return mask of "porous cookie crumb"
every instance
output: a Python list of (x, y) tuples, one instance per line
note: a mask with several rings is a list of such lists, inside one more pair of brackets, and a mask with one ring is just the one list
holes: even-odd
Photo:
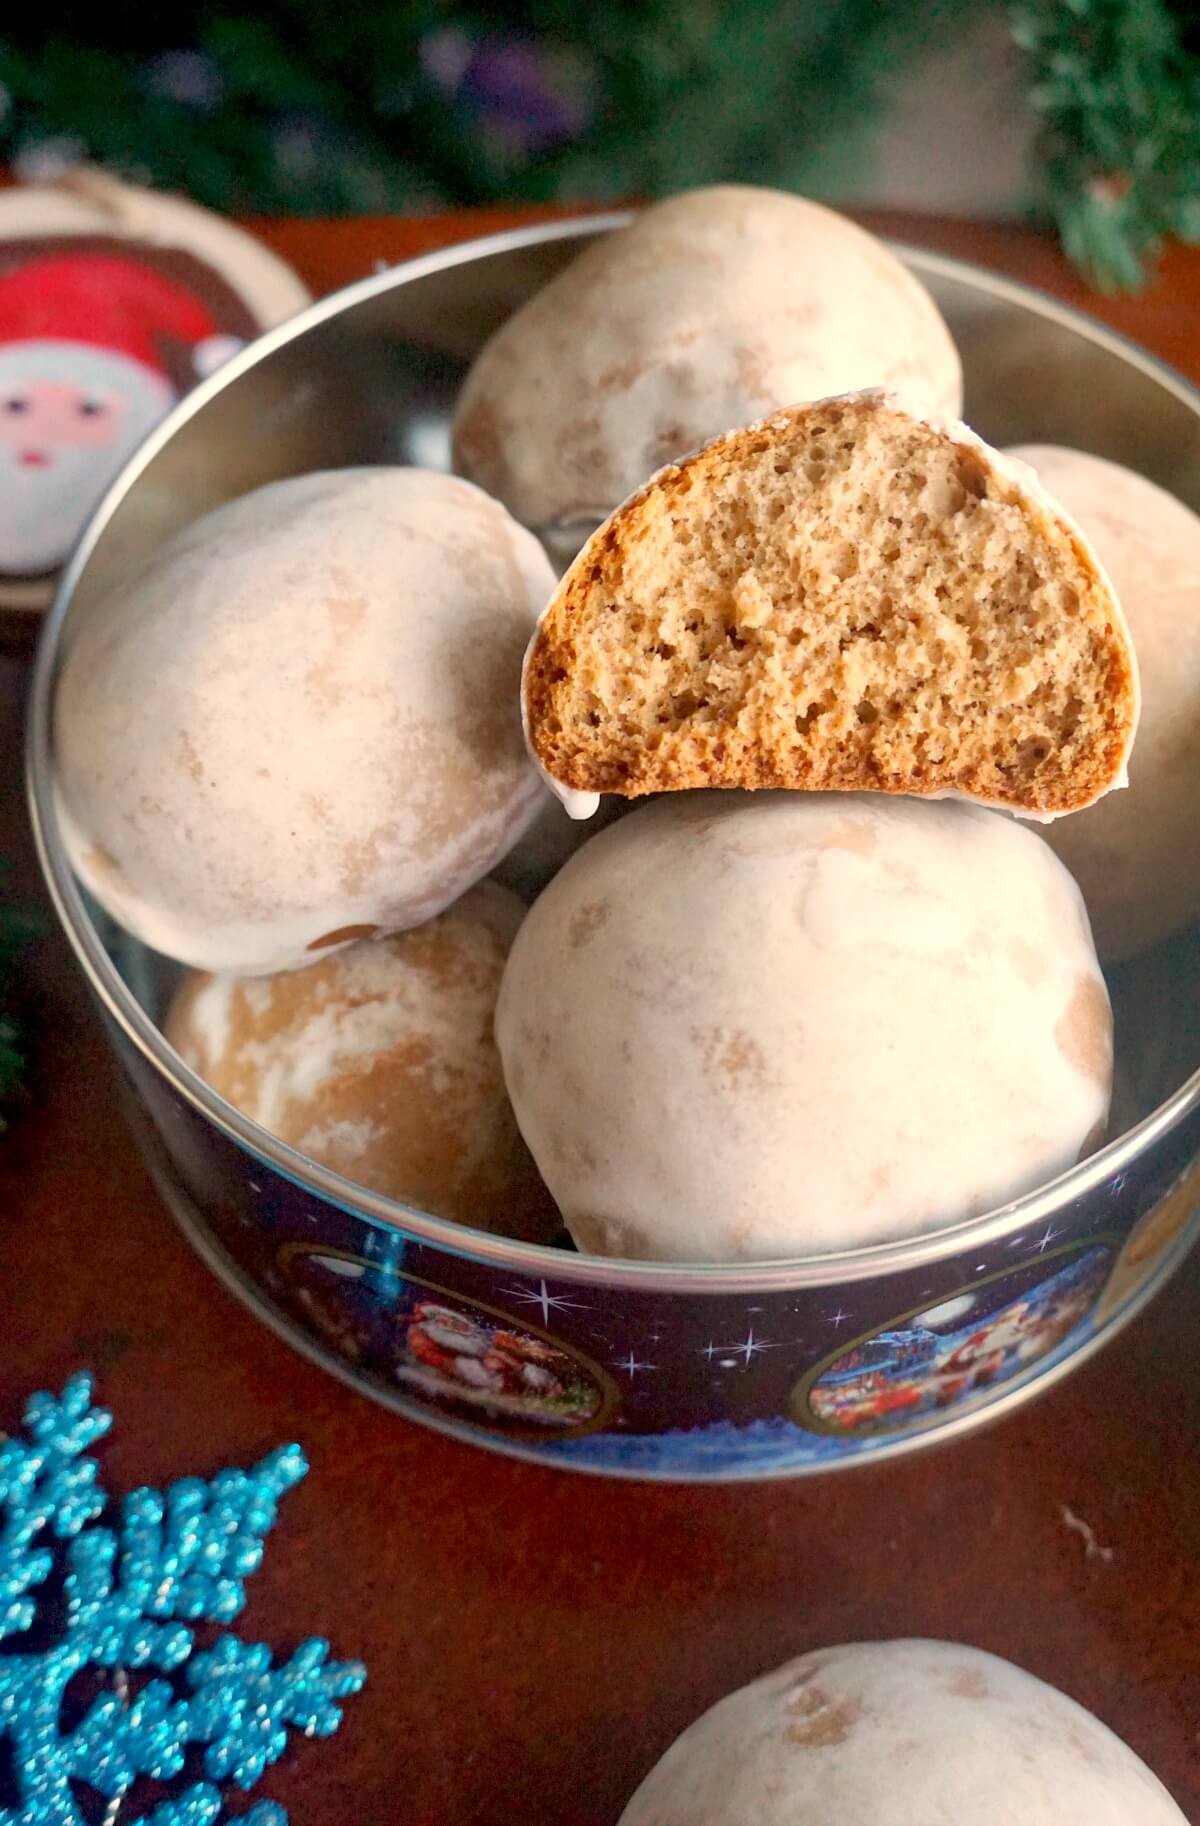
[(652, 480), (595, 534), (561, 582), (530, 645), (523, 684), (532, 751), (554, 781), (571, 790), (632, 796), (704, 785), (955, 794), (1045, 817), (1086, 806), (1122, 780), (1139, 704), (1134, 655), (1114, 593), (1084, 539), (1032, 481), (961, 427), (936, 428), (878, 393), (801, 406), (723, 438)]

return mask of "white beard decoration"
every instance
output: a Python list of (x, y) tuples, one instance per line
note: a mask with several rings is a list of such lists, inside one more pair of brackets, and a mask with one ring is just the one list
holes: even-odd
[(57, 569), (69, 553), (90, 514), (129, 457), (174, 403), (175, 393), (166, 378), (137, 360), (113, 350), (50, 338), (0, 344), (0, 573), (31, 578)]

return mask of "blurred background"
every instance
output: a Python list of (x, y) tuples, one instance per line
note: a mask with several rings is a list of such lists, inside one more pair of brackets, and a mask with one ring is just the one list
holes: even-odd
[(82, 157), (236, 215), (422, 211), (489, 202), (633, 199), (724, 178), (781, 185), (830, 200), (955, 214), (1053, 217), (1074, 260), (1105, 287), (1137, 285), (1164, 234), (1200, 234), (1200, 8), (1189, 0), (665, 0), (260, 0), (248, 14), (230, 0), (156, 8), (137, 0), (78, 1), (0, 19), (0, 163), (22, 178), (47, 178)]

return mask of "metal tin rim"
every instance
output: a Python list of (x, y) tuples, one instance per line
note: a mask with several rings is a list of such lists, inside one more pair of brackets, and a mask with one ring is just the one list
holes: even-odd
[(633, 1482), (697, 1485), (761, 1483), (844, 1473), (870, 1467), (979, 1433), (1046, 1393), (1107, 1346), (1137, 1317), (1171, 1278), (1200, 1235), (1200, 1212), (1194, 1214), (1145, 1282), (1105, 1325), (1050, 1369), (1032, 1376), (1004, 1394), (909, 1434), (892, 1438), (876, 1434), (870, 1447), (839, 1460), (741, 1469), (698, 1475), (669, 1470), (653, 1471), (569, 1459), (551, 1460), (520, 1440), (489, 1433), (425, 1406), (417, 1415), (382, 1383), (357, 1373), (352, 1363), (312, 1335), (270, 1299), (261, 1286), (231, 1258), (173, 1178), (162, 1147), (145, 1113), (138, 1109), (132, 1121), (148, 1151), (149, 1173), (180, 1232), (209, 1270), (241, 1304), (287, 1346), (358, 1394), (414, 1426), (426, 1426), (457, 1442), (520, 1460), (551, 1472)]
[[(52, 702), (62, 628), (78, 581), (114, 512), (164, 446), (210, 400), (269, 355), (344, 311), (401, 285), (483, 256), (612, 231), (631, 220), (630, 212), (615, 212), (523, 228), (463, 242), (390, 268), (338, 290), (257, 339), (183, 399), (143, 444), (100, 501), (63, 573), (40, 637), (29, 698), (26, 744), (27, 796), (39, 862), (54, 907), (93, 994), (127, 1039), (188, 1103), (243, 1149), (288, 1179), (333, 1204), (451, 1251), (536, 1276), (670, 1292), (750, 1292), (852, 1281), (923, 1265), (1026, 1227), (1050, 1223), (1074, 1201), (1123, 1170), (1200, 1106), (1200, 1068), (1143, 1122), (1052, 1182), (983, 1216), (922, 1236), (829, 1254), (741, 1265), (650, 1263), (584, 1256), (466, 1228), (373, 1194), (300, 1155), (226, 1103), (178, 1059), (119, 975), (90, 920), (61, 843), (53, 802), (51, 758)], [(1063, 325), (1143, 371), (1200, 416), (1200, 388), (1118, 332), (1031, 287), (948, 256), (897, 245), (893, 248), (919, 273), (938, 275), (1005, 299)]]

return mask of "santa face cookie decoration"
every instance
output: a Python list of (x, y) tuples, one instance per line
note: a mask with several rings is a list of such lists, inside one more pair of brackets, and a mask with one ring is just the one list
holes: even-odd
[(302, 305), (308, 295), (289, 271), (247, 236), (191, 205), (130, 189), (95, 174), (79, 174), (50, 190), (14, 190), (0, 200), (0, 606), (22, 609), (42, 608), (87, 518), (126, 461), (180, 396), (256, 334)]

